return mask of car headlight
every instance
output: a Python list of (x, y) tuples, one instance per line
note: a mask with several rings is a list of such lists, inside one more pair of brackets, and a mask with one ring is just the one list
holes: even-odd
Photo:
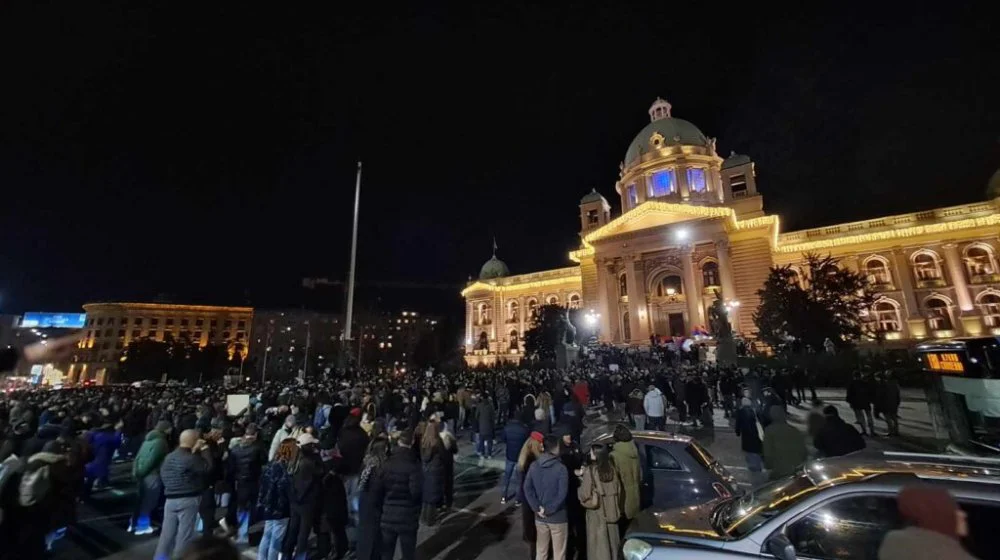
[(627, 539), (623, 546), (623, 553), (625, 560), (643, 560), (649, 556), (653, 549), (653, 547), (648, 543), (644, 541), (636, 539)]

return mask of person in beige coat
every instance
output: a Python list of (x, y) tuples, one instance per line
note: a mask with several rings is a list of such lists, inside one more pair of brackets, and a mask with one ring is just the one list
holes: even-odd
[(633, 440), (631, 432), (623, 425), (618, 425), (614, 432), (614, 445), (611, 452), (611, 456), (622, 481), (624, 494), (623, 515), (620, 521), (620, 534), (624, 535), (629, 523), (634, 519), (641, 509), (641, 488), (642, 474), (637, 446)]
[(621, 479), (611, 457), (609, 447), (602, 444), (596, 444), (591, 447), (590, 456), (592, 462), (578, 471), (581, 481), (578, 491), (579, 501), (586, 511), (587, 560), (614, 560), (618, 558), (621, 545), (618, 523), (623, 514), (623, 507), (625, 496)]
[(968, 529), (965, 514), (957, 505), (946, 489), (937, 487), (925, 486), (910, 486), (900, 491), (897, 500), (900, 515), (908, 525), (905, 529), (888, 532), (879, 548), (879, 560), (976, 560), (962, 546), (960, 539), (968, 535)]

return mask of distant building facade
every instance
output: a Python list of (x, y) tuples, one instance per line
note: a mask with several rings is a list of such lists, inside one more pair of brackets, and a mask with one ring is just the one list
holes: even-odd
[(649, 344), (651, 336), (688, 336), (696, 329), (707, 329), (707, 310), (718, 293), (734, 311), (730, 318), (736, 331), (752, 337), (756, 330), (751, 318), (759, 303), (758, 292), (773, 265), (795, 267), (799, 282), (807, 283), (812, 272), (802, 267), (805, 253), (830, 254), (844, 266), (866, 273), (880, 295), (867, 317), (887, 340), (909, 340), (990, 333), (1000, 335), (1000, 271), (997, 254), (1000, 249), (1000, 189), (992, 189), (987, 201), (793, 232), (781, 233), (779, 217), (765, 213), (756, 182), (754, 162), (745, 155), (718, 156), (715, 139), (707, 137), (693, 123), (673, 117), (671, 104), (658, 98), (649, 109), (650, 121), (628, 146), (615, 186), (624, 214), (612, 218), (608, 201), (594, 190), (579, 201), (581, 247), (568, 255), (578, 266), (512, 276), (495, 254), (483, 267), (478, 278), (461, 292), (466, 301), (466, 362), (472, 364), (520, 360), (522, 335), (531, 325), (532, 309), (543, 302), (582, 307), (595, 317), (600, 340), (616, 344)]
[(254, 313), (252, 325), (252, 338), (246, 373), (252, 372), (260, 379), (290, 379), (302, 373), (309, 376), (321, 374), (328, 368), (335, 367), (342, 336), (342, 320), (338, 314), (293, 309), (265, 310), (257, 309)]
[(253, 309), (249, 307), (236, 307), (147, 303), (92, 303), (82, 306), (88, 315), (83, 337), (67, 374), (68, 381), (80, 383), (88, 379), (103, 384), (108, 373), (118, 366), (125, 348), (134, 340), (146, 338), (159, 341), (186, 339), (197, 345), (226, 344), (232, 352), (241, 352), (245, 355), (248, 350)]

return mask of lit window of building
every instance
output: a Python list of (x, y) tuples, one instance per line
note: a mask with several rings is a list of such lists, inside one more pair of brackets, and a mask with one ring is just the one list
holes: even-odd
[(875, 304), (873, 309), (878, 330), (882, 332), (897, 332), (901, 331), (901, 323), (898, 305), (894, 302), (890, 300), (881, 300)]
[[(628, 186), (626, 190), (627, 194), (627, 198), (628, 208), (633, 208), (638, 205), (638, 201), (637, 188), (634, 183)], [(596, 223), (596, 210), (595, 213), (595, 221), (591, 223)]]
[(689, 191), (692, 192), (701, 193), (707, 191), (707, 184), (706, 180), (705, 169), (701, 168), (687, 168), (687, 178)]
[(673, 194), (676, 190), (677, 181), (676, 180), (676, 172), (672, 169), (668, 169), (655, 172), (651, 175), (649, 191), (649, 196), (653, 198)]

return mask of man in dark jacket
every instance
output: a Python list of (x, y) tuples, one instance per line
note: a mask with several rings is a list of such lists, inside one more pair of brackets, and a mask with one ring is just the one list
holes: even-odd
[(866, 448), (865, 441), (855, 428), (842, 420), (836, 408), (832, 405), (828, 405), (823, 410), (825, 420), (814, 441), (814, 445), (822, 457), (831, 457), (840, 456)]
[(292, 477), (290, 508), (291, 515), (283, 549), (283, 558), (304, 560), (308, 551), (309, 536), (319, 518), (322, 479), (324, 474), (322, 462), (318, 450), (318, 441), (311, 433), (302, 433), (297, 439), (300, 450), (298, 467)]
[(212, 466), (212, 459), (206, 449), (206, 442), (201, 439), (198, 431), (191, 429), (181, 433), (178, 448), (166, 456), (160, 468), (160, 473), (166, 498), (162, 531), (156, 550), (154, 560), (169, 559), (175, 551), (182, 551), (194, 535), (200, 499), (206, 485), (205, 479)]
[(751, 474), (751, 483), (756, 484), (762, 482), (763, 462), (762, 454), (763, 448), (758, 419), (751, 400), (747, 397), (742, 397), (740, 409), (736, 413), (735, 432), (741, 439), (741, 448), (744, 453), (748, 469)]
[(535, 515), (537, 558), (544, 560), (549, 559), (549, 546), (551, 541), (554, 560), (565, 560), (568, 535), (568, 517), (565, 504), (569, 488), (569, 478), (567, 470), (558, 457), (562, 439), (548, 435), (545, 439), (545, 452), (530, 466), (526, 475), (524, 487), (525, 500)]
[(168, 440), (172, 425), (168, 422), (162, 421), (157, 423), (156, 427), (148, 433), (133, 462), (133, 476), (138, 485), (138, 498), (137, 507), (130, 525), (130, 532), (134, 530), (136, 535), (144, 535), (155, 531), (150, 524), (150, 514), (158, 505), (162, 488), (162, 483), (160, 477), (160, 468), (168, 452)]
[[(872, 406), (874, 399), (872, 383), (867, 379), (862, 376), (861, 372), (855, 372), (854, 377), (848, 385), (846, 399), (855, 414), (855, 419), (860, 429), (861, 434), (865, 435), (869, 434), (874, 435), (874, 424), (872, 412)], [(868, 429), (866, 433), (866, 421)]]
[(695, 375), (690, 378), (687, 383), (685, 389), (685, 393), (688, 412), (695, 427), (698, 427), (701, 416), (702, 406), (709, 402), (707, 388), (699, 375)]
[(419, 461), (411, 449), (413, 441), (413, 432), (408, 429), (402, 432), (398, 441), (398, 448), (394, 450), (383, 468), (383, 475), (373, 481), (373, 491), (377, 500), (382, 504), (381, 530), (382, 550), (382, 559), (394, 559), (398, 539), (403, 560), (414, 560), (419, 519), (422, 501), (423, 475)]
[(357, 408), (353, 408), (343, 421), (343, 425), (338, 436), (338, 446), (342, 457), (338, 472), (344, 483), (348, 506), (348, 521), (347, 536), (349, 543), (353, 546), (357, 540), (359, 518), (358, 514), (359, 494), (359, 477), (363, 461), (369, 442), (369, 437), (360, 424), (362, 411)]
[[(505, 503), (512, 494), (509, 490), (511, 486), (511, 479), (516, 470), (517, 463), (521, 449), (527, 439), (530, 433), (527, 426), (522, 421), (521, 417), (516, 417), (512, 421), (508, 422), (504, 428), (503, 434), (506, 450), (506, 459), (502, 485), (503, 489), (501, 496), (501, 503)], [(515, 483), (512, 487), (516, 490), (519, 486)]]
[(488, 392), (483, 392), (476, 407), (476, 421), (478, 422), (477, 441), (477, 452), (480, 458), (480, 467), (485, 463), (485, 459), (492, 456), (493, 448), (493, 442), (495, 435), (495, 412)]
[(227, 466), (228, 476), (235, 486), (234, 493), (238, 527), (236, 544), (249, 544), (248, 530), (251, 522), (250, 515), (257, 496), (260, 478), (263, 467), (267, 462), (267, 456), (268, 452), (257, 439), (258, 430), (256, 425), (251, 424), (246, 427), (243, 437), (237, 440), (230, 446)]

